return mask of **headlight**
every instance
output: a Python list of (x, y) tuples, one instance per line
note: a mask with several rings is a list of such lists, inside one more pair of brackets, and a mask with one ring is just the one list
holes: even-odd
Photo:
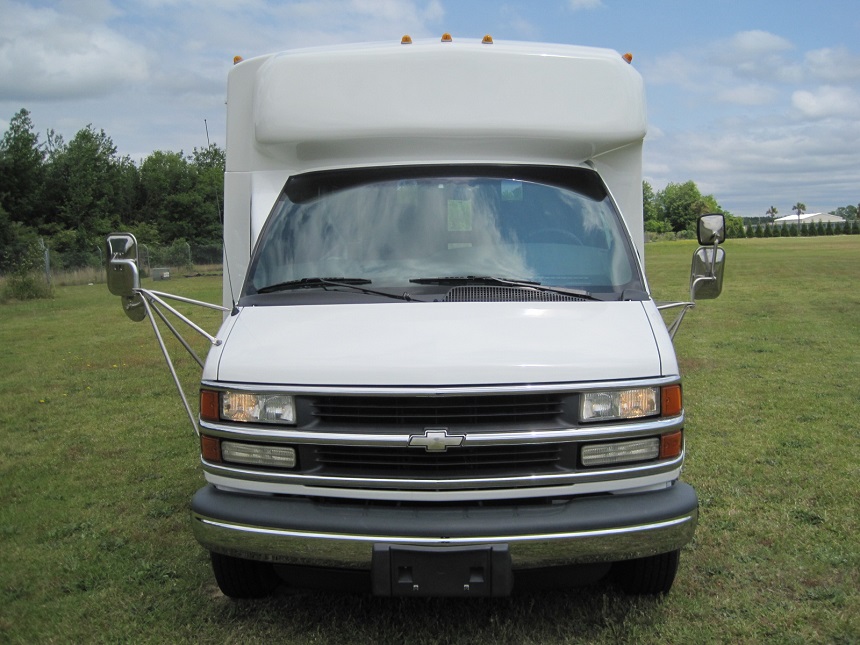
[(224, 392), (221, 398), (221, 418), (228, 421), (259, 423), (276, 423), (291, 424), (295, 423), (295, 407), (293, 397), (289, 395), (273, 394), (258, 394), (235, 392)]
[(656, 387), (623, 390), (588, 392), (582, 394), (580, 417), (581, 421), (595, 421), (619, 419), (630, 419), (656, 415), (660, 413), (660, 389)]
[(237, 392), (220, 392), (208, 390), (201, 390), (201, 416), (204, 420), (217, 421), (222, 420), (236, 422), (252, 423), (295, 424), (296, 418), (294, 397), (290, 395)]

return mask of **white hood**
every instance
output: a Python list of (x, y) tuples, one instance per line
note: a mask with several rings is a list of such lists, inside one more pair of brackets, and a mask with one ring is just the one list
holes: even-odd
[(660, 352), (643, 302), (535, 303), (388, 303), (337, 305), (248, 307), (226, 321), (220, 335), (226, 342), (211, 351), (203, 378), (228, 382), (287, 385), (366, 386), (473, 386), (499, 384), (526, 384), (621, 380), (662, 376)]

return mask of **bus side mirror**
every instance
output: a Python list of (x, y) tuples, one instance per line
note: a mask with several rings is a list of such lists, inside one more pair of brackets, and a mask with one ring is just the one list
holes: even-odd
[(698, 299), (712, 299), (721, 295), (725, 262), (725, 251), (718, 246), (725, 238), (725, 216), (721, 213), (700, 215), (697, 226), (697, 235), (700, 246), (694, 254), (691, 267), (690, 296), (691, 301)]
[(133, 234), (126, 233), (109, 234), (105, 241), (105, 246), (107, 261), (107, 283), (110, 293), (121, 298), (124, 312), (132, 320), (138, 322), (144, 320), (146, 313), (141, 294), (137, 291), (140, 287), (140, 278), (138, 264), (138, 244)]

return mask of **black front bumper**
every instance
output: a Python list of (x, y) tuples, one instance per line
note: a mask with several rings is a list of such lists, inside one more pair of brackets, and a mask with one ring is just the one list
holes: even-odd
[(516, 503), (480, 506), (468, 503), (371, 503), (273, 495), (263, 496), (220, 490), (209, 484), (196, 493), (191, 504), (194, 536), (208, 550), (238, 557), (298, 565), (370, 570), (374, 545), (407, 545), (427, 547), (465, 547), (481, 545), (508, 545), (513, 570), (593, 562), (611, 562), (677, 550), (692, 539), (698, 516), (698, 501), (694, 489), (678, 481), (670, 487), (656, 491), (618, 495), (574, 497), (543, 504)]

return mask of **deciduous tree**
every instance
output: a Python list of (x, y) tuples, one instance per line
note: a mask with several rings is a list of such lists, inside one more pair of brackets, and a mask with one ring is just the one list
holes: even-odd
[(133, 165), (128, 158), (120, 158), (110, 137), (102, 130), (97, 131), (89, 125), (79, 131), (69, 143), (52, 151), (46, 173), (45, 207), (51, 213), (44, 226), (51, 233), (63, 230), (79, 230), (87, 237), (100, 237), (118, 227), (122, 221), (126, 221), (135, 201), (128, 196), (129, 175), (134, 175)]
[(666, 188), (658, 193), (656, 199), (659, 211), (663, 219), (671, 225), (673, 231), (695, 230), (696, 221), (699, 215), (722, 211), (713, 196), (701, 194), (695, 182), (690, 180), (682, 184), (669, 183)]
[(44, 176), (44, 152), (38, 141), (29, 113), (26, 109), (22, 109), (11, 118), (9, 127), (0, 141), (0, 203), (10, 219), (31, 226), (37, 224), (38, 217), (39, 195)]

